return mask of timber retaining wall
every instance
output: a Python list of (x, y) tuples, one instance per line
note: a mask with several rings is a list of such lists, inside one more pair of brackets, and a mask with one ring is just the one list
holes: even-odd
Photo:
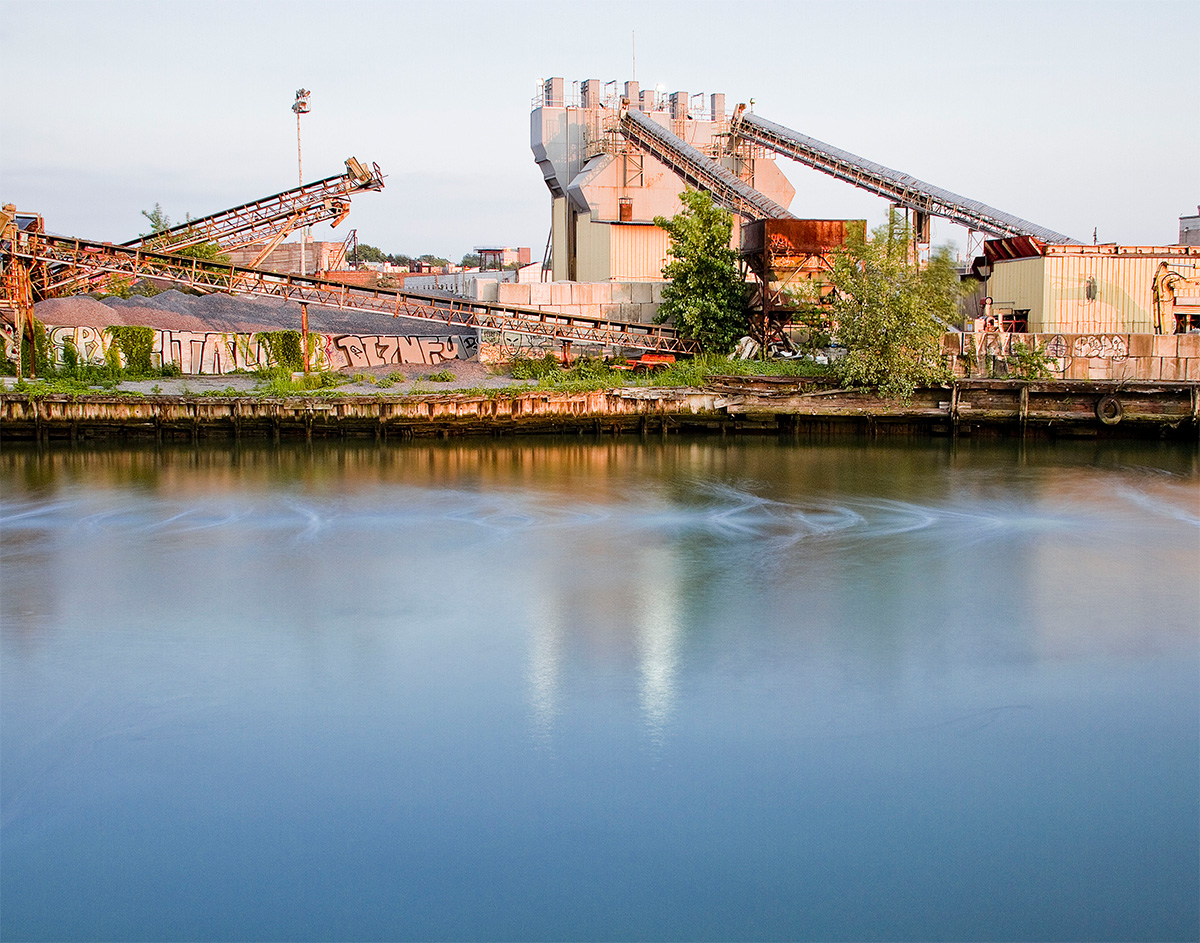
[(282, 398), (145, 395), (0, 394), (0, 440), (146, 436), (159, 440), (210, 437), (407, 437), (565, 433), (679, 432), (752, 433), (851, 432), (877, 434), (1038, 434), (1196, 437), (1200, 405), (1200, 382), (1147, 383), (963, 380), (941, 387), (919, 390), (907, 401), (887, 400), (867, 393), (829, 388), (813, 381), (729, 377), (715, 379), (707, 389), (626, 388), (580, 393), (532, 391), (511, 395), (444, 394), (415, 396), (311, 396)]

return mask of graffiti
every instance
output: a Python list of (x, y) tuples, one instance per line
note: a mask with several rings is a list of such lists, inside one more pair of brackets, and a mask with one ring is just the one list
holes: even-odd
[(483, 332), (482, 347), (479, 355), (481, 360), (489, 363), (504, 362), (519, 358), (540, 358), (546, 354), (556, 350), (556, 346), (549, 338), (540, 338), (500, 331), (490, 330)]
[(334, 346), (348, 366), (357, 368), (384, 366), (394, 364), (415, 364), (436, 365), (454, 359), (465, 360), (473, 359), (478, 353), (478, 340), (473, 336), (387, 336), (331, 335)]
[(1047, 341), (1043, 352), (1047, 359), (1047, 366), (1053, 373), (1064, 374), (1071, 361), (1069, 347), (1061, 334), (1056, 334)]
[(1076, 357), (1107, 359), (1116, 362), (1124, 362), (1128, 356), (1128, 343), (1125, 337), (1121, 335), (1109, 335), (1085, 335), (1076, 338), (1072, 346), (1072, 355)]
[[(405, 336), (335, 334), (311, 334), (308, 361), (314, 369), (329, 370), (411, 364), (418, 365), (436, 365), (452, 360), (470, 360), (478, 357), (480, 341), (473, 335)], [(156, 331), (150, 361), (156, 366), (174, 362), (183, 374), (224, 374), (241, 370), (252, 371), (272, 366), (268, 349), (254, 334), (214, 332)], [(49, 357), (56, 366), (64, 366), (69, 359), (68, 350), (73, 350), (77, 362), (101, 365), (113, 354), (123, 367), (124, 358), (119, 348), (110, 352), (113, 342), (106, 329), (90, 327), (49, 327), (47, 331)], [(11, 362), (17, 359), (17, 344), (11, 325), (5, 325), (3, 335), (5, 355)]]

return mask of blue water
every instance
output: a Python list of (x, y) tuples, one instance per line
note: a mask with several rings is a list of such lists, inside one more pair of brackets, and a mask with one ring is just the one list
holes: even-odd
[(1135, 443), (992, 444), (729, 441), (671, 438), (141, 450), (0, 448), (0, 935), (6, 940), (742, 939), (897, 940), (1191, 940), (1200, 936), (1200, 466), (1194, 446)]

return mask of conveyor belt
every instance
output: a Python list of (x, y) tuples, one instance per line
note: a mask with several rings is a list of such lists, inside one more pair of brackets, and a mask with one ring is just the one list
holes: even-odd
[(857, 156), (744, 111), (740, 105), (731, 122), (731, 133), (868, 191), (925, 214), (945, 218), (974, 230), (1000, 238), (1019, 235), (1030, 236), (1051, 244), (1078, 243), (1075, 239), (935, 186)]
[(383, 177), (377, 165), (368, 170), (353, 158), (346, 160), (346, 172), (178, 225), (122, 244), (128, 247), (150, 247), (167, 251), (176, 251), (201, 243), (216, 243), (225, 251), (263, 243), (276, 243), (299, 228), (331, 220), (336, 227), (350, 211), (350, 196), (356, 193), (384, 188)]
[(43, 276), (34, 289), (42, 297), (54, 297), (59, 290), (86, 280), (115, 274), (125, 277), (162, 279), (204, 291), (219, 291), (285, 299), (339, 309), (410, 318), (447, 325), (493, 330), (563, 343), (596, 344), (657, 352), (696, 353), (699, 345), (680, 337), (674, 329), (659, 325), (617, 321), (408, 292), (354, 287), (331, 281), (213, 263), (137, 248), (38, 234), (20, 235), (8, 252), (10, 265), (14, 261)]
[(618, 128), (630, 142), (662, 163), (694, 187), (710, 192), (717, 203), (749, 220), (767, 218), (788, 219), (795, 218), (788, 210), (759, 192), (728, 170), (656, 123), (637, 109), (623, 108)]

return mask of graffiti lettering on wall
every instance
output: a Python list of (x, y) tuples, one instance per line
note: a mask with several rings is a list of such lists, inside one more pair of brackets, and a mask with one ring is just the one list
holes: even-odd
[[(311, 334), (309, 362), (316, 369), (358, 368), (397, 365), (436, 365), (451, 360), (470, 360), (478, 357), (479, 343), (475, 335), (404, 336), (336, 334)], [(151, 353), (152, 361), (157, 364), (175, 362), (183, 374), (220, 374), (243, 370), (255, 370), (271, 366), (268, 348), (254, 334), (244, 333), (157, 331)], [(68, 348), (83, 362), (101, 364), (106, 362), (113, 340), (106, 329), (90, 327), (51, 327), (47, 329), (50, 357), (58, 365), (66, 364)], [(17, 347), (11, 324), (4, 326), (5, 355), (11, 361), (17, 360)], [(114, 354), (124, 363), (118, 347)]]
[(349, 367), (372, 367), (393, 364), (423, 364), (434, 365), (457, 359), (464, 360), (472, 359), (478, 355), (478, 340), (474, 335), (413, 337), (391, 336), (324, 335), (332, 339), (334, 351), (329, 351), (333, 357), (340, 355)]
[(1108, 359), (1117, 362), (1124, 362), (1128, 356), (1128, 343), (1125, 337), (1121, 335), (1105, 334), (1103, 335), (1086, 335), (1077, 337), (1072, 346), (1072, 356), (1090, 358)]

